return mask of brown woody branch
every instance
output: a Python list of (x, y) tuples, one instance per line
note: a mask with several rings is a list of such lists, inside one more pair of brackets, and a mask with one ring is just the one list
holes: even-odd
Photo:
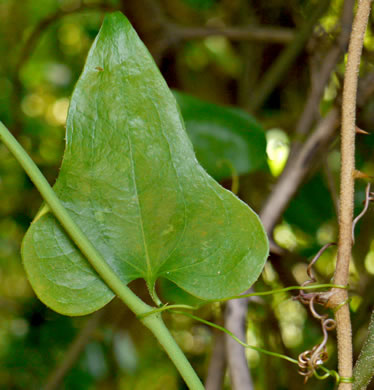
[(321, 119), (316, 129), (304, 144), (295, 158), (292, 165), (288, 165), (278, 181), (266, 202), (260, 214), (261, 219), (268, 234), (271, 235), (274, 226), (284, 211), (293, 195), (294, 195), (308, 171), (318, 155), (326, 148), (337, 129), (339, 122), (339, 109), (333, 108), (325, 118)]
[[(354, 20), (350, 42), (344, 82), (342, 108), (341, 151), (340, 201), (339, 208), (339, 231), (338, 254), (336, 269), (334, 279), (334, 284), (347, 285), (349, 277), (349, 267), (352, 249), (352, 227), (354, 200), (355, 144), (355, 138), (356, 128), (355, 124), (356, 114), (356, 100), (359, 68), (364, 38), (372, 0), (360, 0), (358, 4), (357, 12)], [(347, 291), (342, 289), (336, 291), (329, 303), (333, 308), (345, 302), (336, 312), (338, 350), (339, 372), (340, 376), (348, 378), (352, 377), (352, 334)], [(339, 390), (352, 390), (352, 383), (340, 383)]]
[[(348, 45), (353, 19), (353, 12), (355, 0), (346, 0), (344, 3), (341, 19), (340, 34), (324, 58), (318, 72), (313, 78), (310, 91), (302, 113), (295, 128), (295, 133), (298, 137), (303, 136), (309, 132), (318, 113), (319, 103), (322, 98), (325, 89), (329, 81), (331, 74), (346, 51)], [(296, 139), (292, 146), (292, 150), (290, 156), (290, 160), (300, 147), (300, 143)]]
[[(226, 335), (226, 347), (227, 363), (229, 371), (232, 390), (252, 390), (254, 388), (247, 361), (244, 348), (234, 340), (230, 336)], [(225, 326), (228, 330), (236, 335), (242, 341), (246, 342), (246, 321), (249, 301), (248, 298), (243, 298), (227, 302), (225, 314)]]
[(312, 34), (314, 28), (321, 16), (325, 13), (329, 6), (330, 2), (328, 0), (319, 2), (313, 12), (298, 33), (296, 34), (294, 39), (283, 51), (265, 74), (260, 84), (256, 89), (248, 105), (248, 109), (251, 111), (256, 111), (260, 108), (270, 95), (271, 93), (281, 80), (284, 75), (290, 68), (290, 67), (304, 48), (306, 43)]
[(236, 27), (232, 26), (218, 27), (184, 27), (168, 22), (167, 27), (173, 35), (175, 35), (174, 41), (180, 41), (196, 39), (200, 39), (211, 36), (218, 36), (216, 35), (224, 36), (234, 41), (246, 41), (267, 42), (283, 44), (288, 43), (294, 39), (294, 30), (289, 28), (266, 26), (256, 26)]
[(204, 384), (206, 390), (221, 390), (223, 387), (224, 379), (226, 368), (225, 343), (225, 334), (220, 331), (216, 330), (213, 332), (214, 336), (213, 348), (209, 364), (207, 376)]
[(86, 322), (84, 326), (78, 334), (65, 353), (62, 360), (50, 374), (47, 379), (43, 390), (53, 390), (58, 389), (67, 373), (68, 373), (75, 364), (78, 359), (83, 351), (86, 345), (90, 340), (94, 332), (97, 328), (101, 319), (102, 319), (105, 309), (96, 312), (89, 317)]

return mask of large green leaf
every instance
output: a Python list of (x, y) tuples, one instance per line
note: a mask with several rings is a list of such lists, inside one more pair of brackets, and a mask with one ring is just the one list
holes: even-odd
[[(102, 27), (89, 53), (87, 61), (72, 97), (67, 120), (66, 148), (59, 176), (54, 189), (69, 213), (124, 283), (143, 277), (151, 290), (159, 276), (168, 279), (189, 293), (205, 300), (212, 300), (236, 294), (248, 288), (259, 277), (268, 253), (268, 242), (259, 218), (252, 210), (232, 194), (219, 186), (197, 162), (174, 98), (145, 47), (125, 17), (117, 12), (106, 17)], [(113, 294), (92, 269), (52, 215), (47, 208), (38, 215), (25, 236), (22, 251), (25, 267), (31, 283), (40, 299), (56, 311), (70, 315), (79, 315), (95, 311), (112, 299)]]
[(230, 177), (233, 169), (240, 175), (251, 172), (266, 166), (266, 139), (264, 130), (253, 117), (241, 109), (221, 106), (201, 100), (181, 92), (173, 91), (181, 110), (187, 132), (193, 144), (197, 159), (210, 175), (219, 180)]

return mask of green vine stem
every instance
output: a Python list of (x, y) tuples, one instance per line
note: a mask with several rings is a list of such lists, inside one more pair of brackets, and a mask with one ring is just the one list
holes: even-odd
[[(134, 294), (117, 276), (107, 264), (101, 255), (95, 248), (78, 226), (72, 219), (41, 172), (26, 152), (4, 125), (0, 121), (0, 140), (4, 143), (20, 164), (33, 182), (52, 211), (67, 233), (83, 254), (92, 266), (111, 289), (137, 316), (141, 316), (153, 309)], [(173, 362), (188, 386), (192, 390), (204, 390), (203, 385), (187, 359), (173, 338), (162, 320), (161, 315), (157, 313), (150, 316), (146, 316), (140, 319), (143, 324), (152, 332), (162, 346)]]
[[(301, 286), (291, 286), (284, 288), (277, 289), (246, 294), (238, 295), (234, 296), (213, 301), (207, 301), (207, 303), (220, 302), (226, 302), (233, 299), (237, 299), (254, 297), (261, 296), (266, 296), (297, 290), (309, 290), (325, 288), (348, 289), (348, 286), (337, 285), (333, 284), (313, 284), (315, 285)], [(169, 311), (173, 309), (177, 309), (196, 310), (200, 307), (196, 306), (193, 306), (181, 304), (176, 304), (168, 305), (170, 304), (165, 304), (157, 308), (139, 315), (138, 318), (143, 318), (147, 316), (151, 315), (155, 313), (161, 313), (165, 311)], [(335, 313), (340, 307), (340, 305), (333, 309)], [(343, 305), (347, 302), (342, 302)]]
[[(255, 346), (247, 344), (242, 341), (231, 332), (225, 328), (221, 326), (211, 322), (203, 319), (192, 314), (181, 311), (173, 310), (170, 312), (177, 314), (183, 315), (192, 319), (219, 330), (227, 334), (243, 347), (248, 348), (267, 355), (285, 360), (291, 363), (298, 365), (298, 360), (292, 358), (286, 355), (274, 352)], [(321, 364), (318, 369), (322, 370), (325, 374), (320, 376), (317, 371), (313, 372), (315, 377), (320, 380), (324, 380), (330, 377), (335, 378), (336, 383), (347, 383), (351, 384), (353, 382), (353, 378), (349, 377), (342, 377), (334, 370), (328, 369)]]
[[(340, 190), (338, 255), (334, 283), (344, 285), (348, 283), (352, 244), (352, 228), (354, 197), (355, 151), (355, 127), (357, 82), (364, 37), (370, 12), (371, 0), (359, 0), (358, 6), (353, 25), (349, 48), (344, 82), (342, 108), (341, 149), (341, 167)], [(347, 303), (338, 308), (335, 314), (337, 325), (339, 376), (352, 377), (352, 334), (349, 307)], [(329, 303), (332, 308), (343, 302), (347, 302), (348, 295), (346, 290), (335, 290), (335, 294), (331, 298)], [(341, 383), (338, 390), (352, 390), (352, 383)]]

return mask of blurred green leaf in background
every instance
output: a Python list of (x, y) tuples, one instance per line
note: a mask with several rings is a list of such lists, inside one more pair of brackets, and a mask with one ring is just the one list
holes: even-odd
[(187, 132), (193, 144), (196, 155), (199, 161), (209, 174), (218, 181), (232, 176), (233, 172), (238, 175), (250, 173), (266, 166), (266, 143), (265, 132), (258, 122), (250, 115), (241, 109), (219, 106), (193, 97), (183, 93), (175, 91), (175, 95), (184, 120)]

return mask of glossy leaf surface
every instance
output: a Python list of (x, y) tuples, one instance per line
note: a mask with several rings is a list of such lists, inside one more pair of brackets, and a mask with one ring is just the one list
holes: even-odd
[[(237, 294), (249, 287), (259, 277), (268, 253), (268, 242), (260, 221), (255, 213), (231, 193), (218, 185), (197, 162), (174, 98), (145, 47), (125, 17), (117, 12), (106, 17), (102, 27), (89, 53), (87, 61), (72, 97), (67, 120), (66, 148), (60, 172), (54, 189), (72, 217), (124, 283), (143, 277), (152, 292), (155, 281), (160, 277), (168, 279), (189, 293), (205, 300), (212, 300)], [(56, 311), (70, 315), (82, 315), (99, 309), (112, 299), (113, 294), (91, 267), (62, 229), (48, 209), (38, 215), (25, 236), (22, 251), (24, 263), (30, 282), (41, 300)]]
[(193, 144), (197, 159), (210, 175), (219, 180), (232, 176), (233, 170), (239, 175), (251, 172), (266, 166), (266, 143), (265, 132), (252, 116), (240, 109), (213, 104), (180, 92), (173, 91), (181, 110), (187, 132)]

